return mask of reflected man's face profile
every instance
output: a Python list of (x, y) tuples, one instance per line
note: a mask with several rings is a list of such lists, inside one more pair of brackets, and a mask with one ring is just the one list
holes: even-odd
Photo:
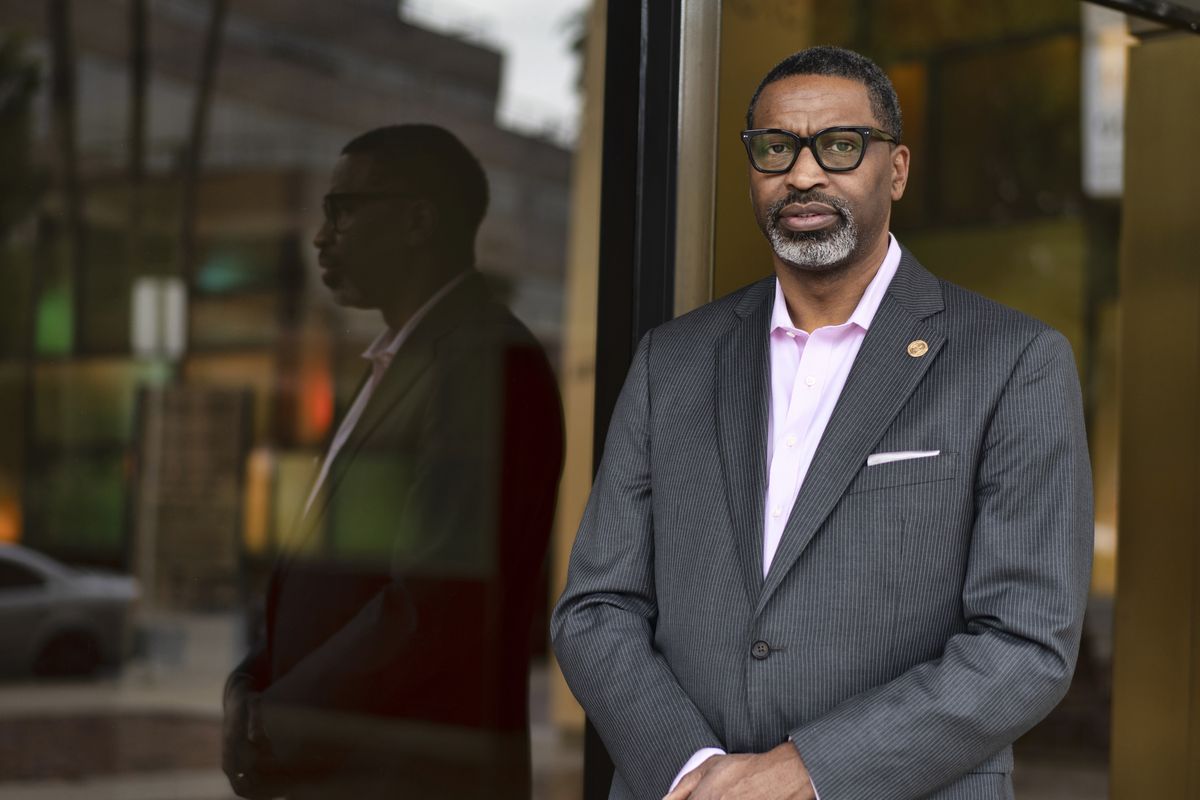
[(329, 190), (323, 201), (324, 220), (313, 240), (313, 245), (317, 249), (322, 281), (330, 290), (336, 303), (343, 306), (365, 309), (382, 308), (405, 289), (404, 276), (412, 267), (407, 257), (424, 237), (414, 234), (414, 217), (420, 217), (418, 206), (422, 203), (411, 191), (384, 177), (370, 155), (348, 154), (340, 156), (333, 170)]

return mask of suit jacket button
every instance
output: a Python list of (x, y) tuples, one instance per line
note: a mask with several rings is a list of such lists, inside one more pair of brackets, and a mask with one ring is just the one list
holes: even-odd
[(770, 655), (770, 647), (768, 643), (760, 640), (754, 643), (751, 648), (751, 655), (758, 660), (764, 660)]

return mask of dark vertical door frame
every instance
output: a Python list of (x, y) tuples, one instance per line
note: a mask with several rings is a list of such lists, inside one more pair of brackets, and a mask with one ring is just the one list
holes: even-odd
[(681, 0), (612, 0), (608, 3), (604, 101), (597, 329), (595, 464), (599, 462), (609, 418), (638, 341), (645, 332), (673, 316), (676, 164)]
[[(594, 449), (593, 471), (599, 464), (611, 414), (640, 337), (647, 331), (673, 316), (679, 81), (682, 0), (611, 0), (607, 3), (600, 222)], [(589, 721), (585, 736), (584, 771), (584, 800), (602, 800), (608, 796), (613, 770), (611, 759)]]

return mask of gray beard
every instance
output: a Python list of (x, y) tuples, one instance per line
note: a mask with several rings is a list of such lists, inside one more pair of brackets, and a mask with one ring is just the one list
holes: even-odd
[(783, 261), (801, 269), (820, 271), (831, 270), (846, 262), (858, 245), (858, 229), (848, 208), (841, 207), (842, 221), (833, 230), (794, 232), (782, 230), (773, 214), (768, 230), (768, 238), (776, 255)]

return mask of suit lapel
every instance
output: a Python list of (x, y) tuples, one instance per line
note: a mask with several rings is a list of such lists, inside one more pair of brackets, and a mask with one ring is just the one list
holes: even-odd
[[(397, 351), (357, 423), (331, 465), (323, 487), (301, 524), (303, 541), (312, 536), (314, 528), (321, 522), (340, 483), (353, 463), (357, 454), (379, 426), (407, 396), (434, 362), (438, 341), (447, 333), (464, 326), (482, 313), (488, 300), (487, 290), (481, 276), (474, 274), (469, 276), (436, 304)], [(354, 396), (360, 392), (366, 381), (365, 376)]]
[[(306, 512), (303, 510), (296, 522), (296, 529), (290, 538), (291, 544), (288, 550), (288, 561), (311, 543), (316, 523), (322, 518), (329, 495), (329, 491), (320, 491), (313, 500), (312, 505)], [(316, 487), (316, 482), (319, 477), (323, 459), (326, 458), (338, 429), (334, 427), (326, 438), (323, 455), (315, 462), (316, 470), (303, 496), (307, 499)], [(357, 383), (354, 391), (350, 396), (352, 405), (354, 401), (363, 390), (371, 375), (371, 368), (367, 367)], [(325, 485), (328, 486), (332, 471), (332, 464), (329, 473), (325, 477)], [(342, 416), (349, 410), (350, 406), (346, 406)]]
[(728, 503), (732, 520), (736, 547), (747, 593), (751, 603), (759, 595), (762, 585), (763, 508), (765, 485), (765, 462), (769, 391), (769, 321), (773, 301), (774, 282), (773, 278), (755, 284), (748, 290), (736, 309), (739, 318), (717, 347), (716, 400), (717, 429)]
[(363, 413), (332, 464), (327, 480), (326, 497), (332, 497), (343, 478), (365, 443), (369, 441), (378, 427), (410, 393), (433, 362), (435, 353), (433, 342), (423, 341), (404, 345), (396, 354), (369, 400)]
[[(939, 283), (903, 249), (901, 263), (867, 333), (801, 487), (761, 593), (756, 611), (760, 611), (840, 500), (855, 475), (936, 358), (945, 340), (944, 333), (925, 319), (943, 308)], [(906, 350), (913, 340), (924, 340), (929, 350), (917, 358)]]
[(367, 404), (362, 415), (339, 454), (339, 460), (352, 461), (354, 457), (379, 426), (410, 393), (433, 362), (435, 354), (434, 342), (425, 340), (407, 343), (396, 353)]

